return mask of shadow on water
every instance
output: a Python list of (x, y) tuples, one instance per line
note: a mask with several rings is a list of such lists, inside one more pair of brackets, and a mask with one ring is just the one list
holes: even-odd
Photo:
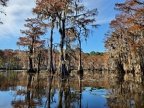
[(144, 102), (143, 104), (144, 96), (144, 90), (142, 84), (138, 81), (136, 77), (134, 78), (130, 75), (125, 76), (122, 78), (117, 76), (117, 75), (99, 71), (91, 71), (87, 72), (85, 71), (82, 76), (81, 74), (77, 75), (77, 72), (71, 72), (71, 75), (68, 77), (62, 78), (58, 76), (54, 75), (52, 76), (45, 73), (47, 72), (43, 72), (35, 74), (29, 74), (25, 72), (16, 72), (0, 73), (0, 95), (3, 97), (0, 97), (0, 107), (7, 108), (62, 108), (96, 108), (94, 107), (103, 108), (117, 108), (115, 107), (122, 108), (129, 108), (134, 107), (139, 108), (144, 107)]

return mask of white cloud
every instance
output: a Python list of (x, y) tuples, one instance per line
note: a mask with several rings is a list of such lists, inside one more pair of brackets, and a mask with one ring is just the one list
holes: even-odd
[(35, 7), (35, 2), (31, 0), (10, 0), (8, 4), (8, 7), (3, 7), (3, 9), (6, 14), (6, 16), (1, 14), (1, 21), (5, 24), (0, 25), (0, 40), (3, 40), (4, 38), (8, 39), (14, 37), (19, 37), (21, 35), (20, 30), (24, 28), (25, 20), (25, 19), (29, 18), (34, 17), (32, 14), (32, 8)]

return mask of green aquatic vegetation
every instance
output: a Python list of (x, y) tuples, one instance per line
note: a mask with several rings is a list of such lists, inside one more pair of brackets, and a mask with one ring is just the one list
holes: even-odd
[(106, 95), (101, 95), (106, 98), (110, 98), (110, 95), (108, 94), (104, 94)]
[(98, 86), (100, 87), (97, 87), (97, 89), (106, 89), (102, 86)]
[(91, 87), (89, 91), (92, 91), (97, 89), (98, 88), (92, 87)]
[(99, 86), (95, 87), (90, 87), (89, 91), (97, 90), (106, 89), (102, 86)]

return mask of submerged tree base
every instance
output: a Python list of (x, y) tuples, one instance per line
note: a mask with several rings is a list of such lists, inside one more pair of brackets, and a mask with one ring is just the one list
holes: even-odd
[(27, 73), (36, 73), (37, 71), (37, 69), (29, 69), (28, 68)]
[(77, 71), (78, 76), (79, 75), (83, 75), (83, 69), (81, 69)]

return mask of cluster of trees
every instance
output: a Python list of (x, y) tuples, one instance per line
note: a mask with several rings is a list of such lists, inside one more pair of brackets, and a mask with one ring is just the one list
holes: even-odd
[[(0, 69), (27, 69), (29, 66), (29, 51), (19, 50), (5, 49), (7, 50), (0, 50)], [(83, 53), (82, 51), (82, 65), (87, 71), (87, 69), (92, 70), (99, 70), (106, 69), (107, 63), (106, 65), (107, 57), (108, 57), (107, 53), (103, 53), (103, 55), (91, 55), (91, 56), (86, 53)], [(50, 56), (50, 52), (46, 49), (42, 49), (40, 54), (42, 54), (41, 60), (41, 64), (40, 68), (43, 70), (47, 70), (45, 69), (49, 68), (50, 62), (49, 63)], [(71, 65), (71, 69), (77, 70), (77, 67), (79, 63), (78, 58), (79, 58), (79, 54), (77, 50), (75, 48), (74, 52), (75, 52), (74, 58), (72, 60)], [(53, 61), (54, 69), (58, 69), (59, 67), (59, 60), (60, 52), (57, 50), (53, 50), (53, 54), (54, 58)], [(37, 68), (38, 64), (37, 54), (36, 51), (32, 58), (33, 62), (34, 69)], [(99, 53), (101, 53), (100, 51)]]
[(108, 62), (109, 64), (109, 68), (118, 70), (119, 73), (123, 75), (126, 72), (132, 72), (135, 76), (135, 73), (139, 72), (144, 75), (144, 43), (144, 4), (143, 0), (126, 0), (125, 3), (116, 4), (115, 7), (119, 12), (120, 10), (120, 14), (117, 14), (115, 20), (112, 20), (110, 24), (110, 29), (106, 35), (105, 47), (108, 49), (109, 54), (109, 58)]
[(53, 65), (54, 59), (53, 54), (55, 46), (55, 43), (53, 43), (54, 36), (54, 32), (58, 32), (60, 37), (60, 42), (56, 45), (59, 46), (59, 70), (61, 75), (68, 75), (71, 70), (71, 63), (74, 58), (76, 58), (72, 55), (75, 55), (74, 49), (72, 47), (72, 43), (76, 43), (76, 40), (78, 44), (76, 44), (77, 48), (76, 48), (79, 55), (78, 59), (79, 61), (78, 66), (78, 70), (81, 74), (83, 72), (82, 61), (82, 49), (81, 44), (82, 40), (86, 40), (90, 34), (92, 30), (93, 29), (89, 29), (92, 27), (96, 28), (97, 26), (95, 17), (97, 14), (97, 9), (87, 10), (83, 4), (82, 6), (82, 0), (36, 0), (36, 6), (37, 7), (33, 8), (33, 13), (37, 15), (37, 17), (35, 18), (28, 18), (26, 21), (25, 27), (27, 27), (27, 30), (21, 30), (21, 33), (25, 35), (19, 38), (19, 43), (18, 41), (16, 45), (25, 46), (28, 48), (29, 55), (29, 71), (35, 71), (34, 68), (34, 57), (36, 57), (39, 72), (40, 67), (43, 49), (45, 48), (45, 40), (41, 40), (41, 38), (40, 37), (48, 32), (49, 34), (49, 45), (48, 49), (49, 55), (49, 64), (48, 69), (51, 73), (55, 74), (54, 63)]
[(17, 50), (8, 49), (4, 50), (0, 50), (0, 68), (3, 69), (7, 68), (8, 69), (17, 69), (21, 68), (21, 64), (20, 66), (19, 62), (20, 64), (19, 60), (20, 62), (19, 55), (19, 51)]

